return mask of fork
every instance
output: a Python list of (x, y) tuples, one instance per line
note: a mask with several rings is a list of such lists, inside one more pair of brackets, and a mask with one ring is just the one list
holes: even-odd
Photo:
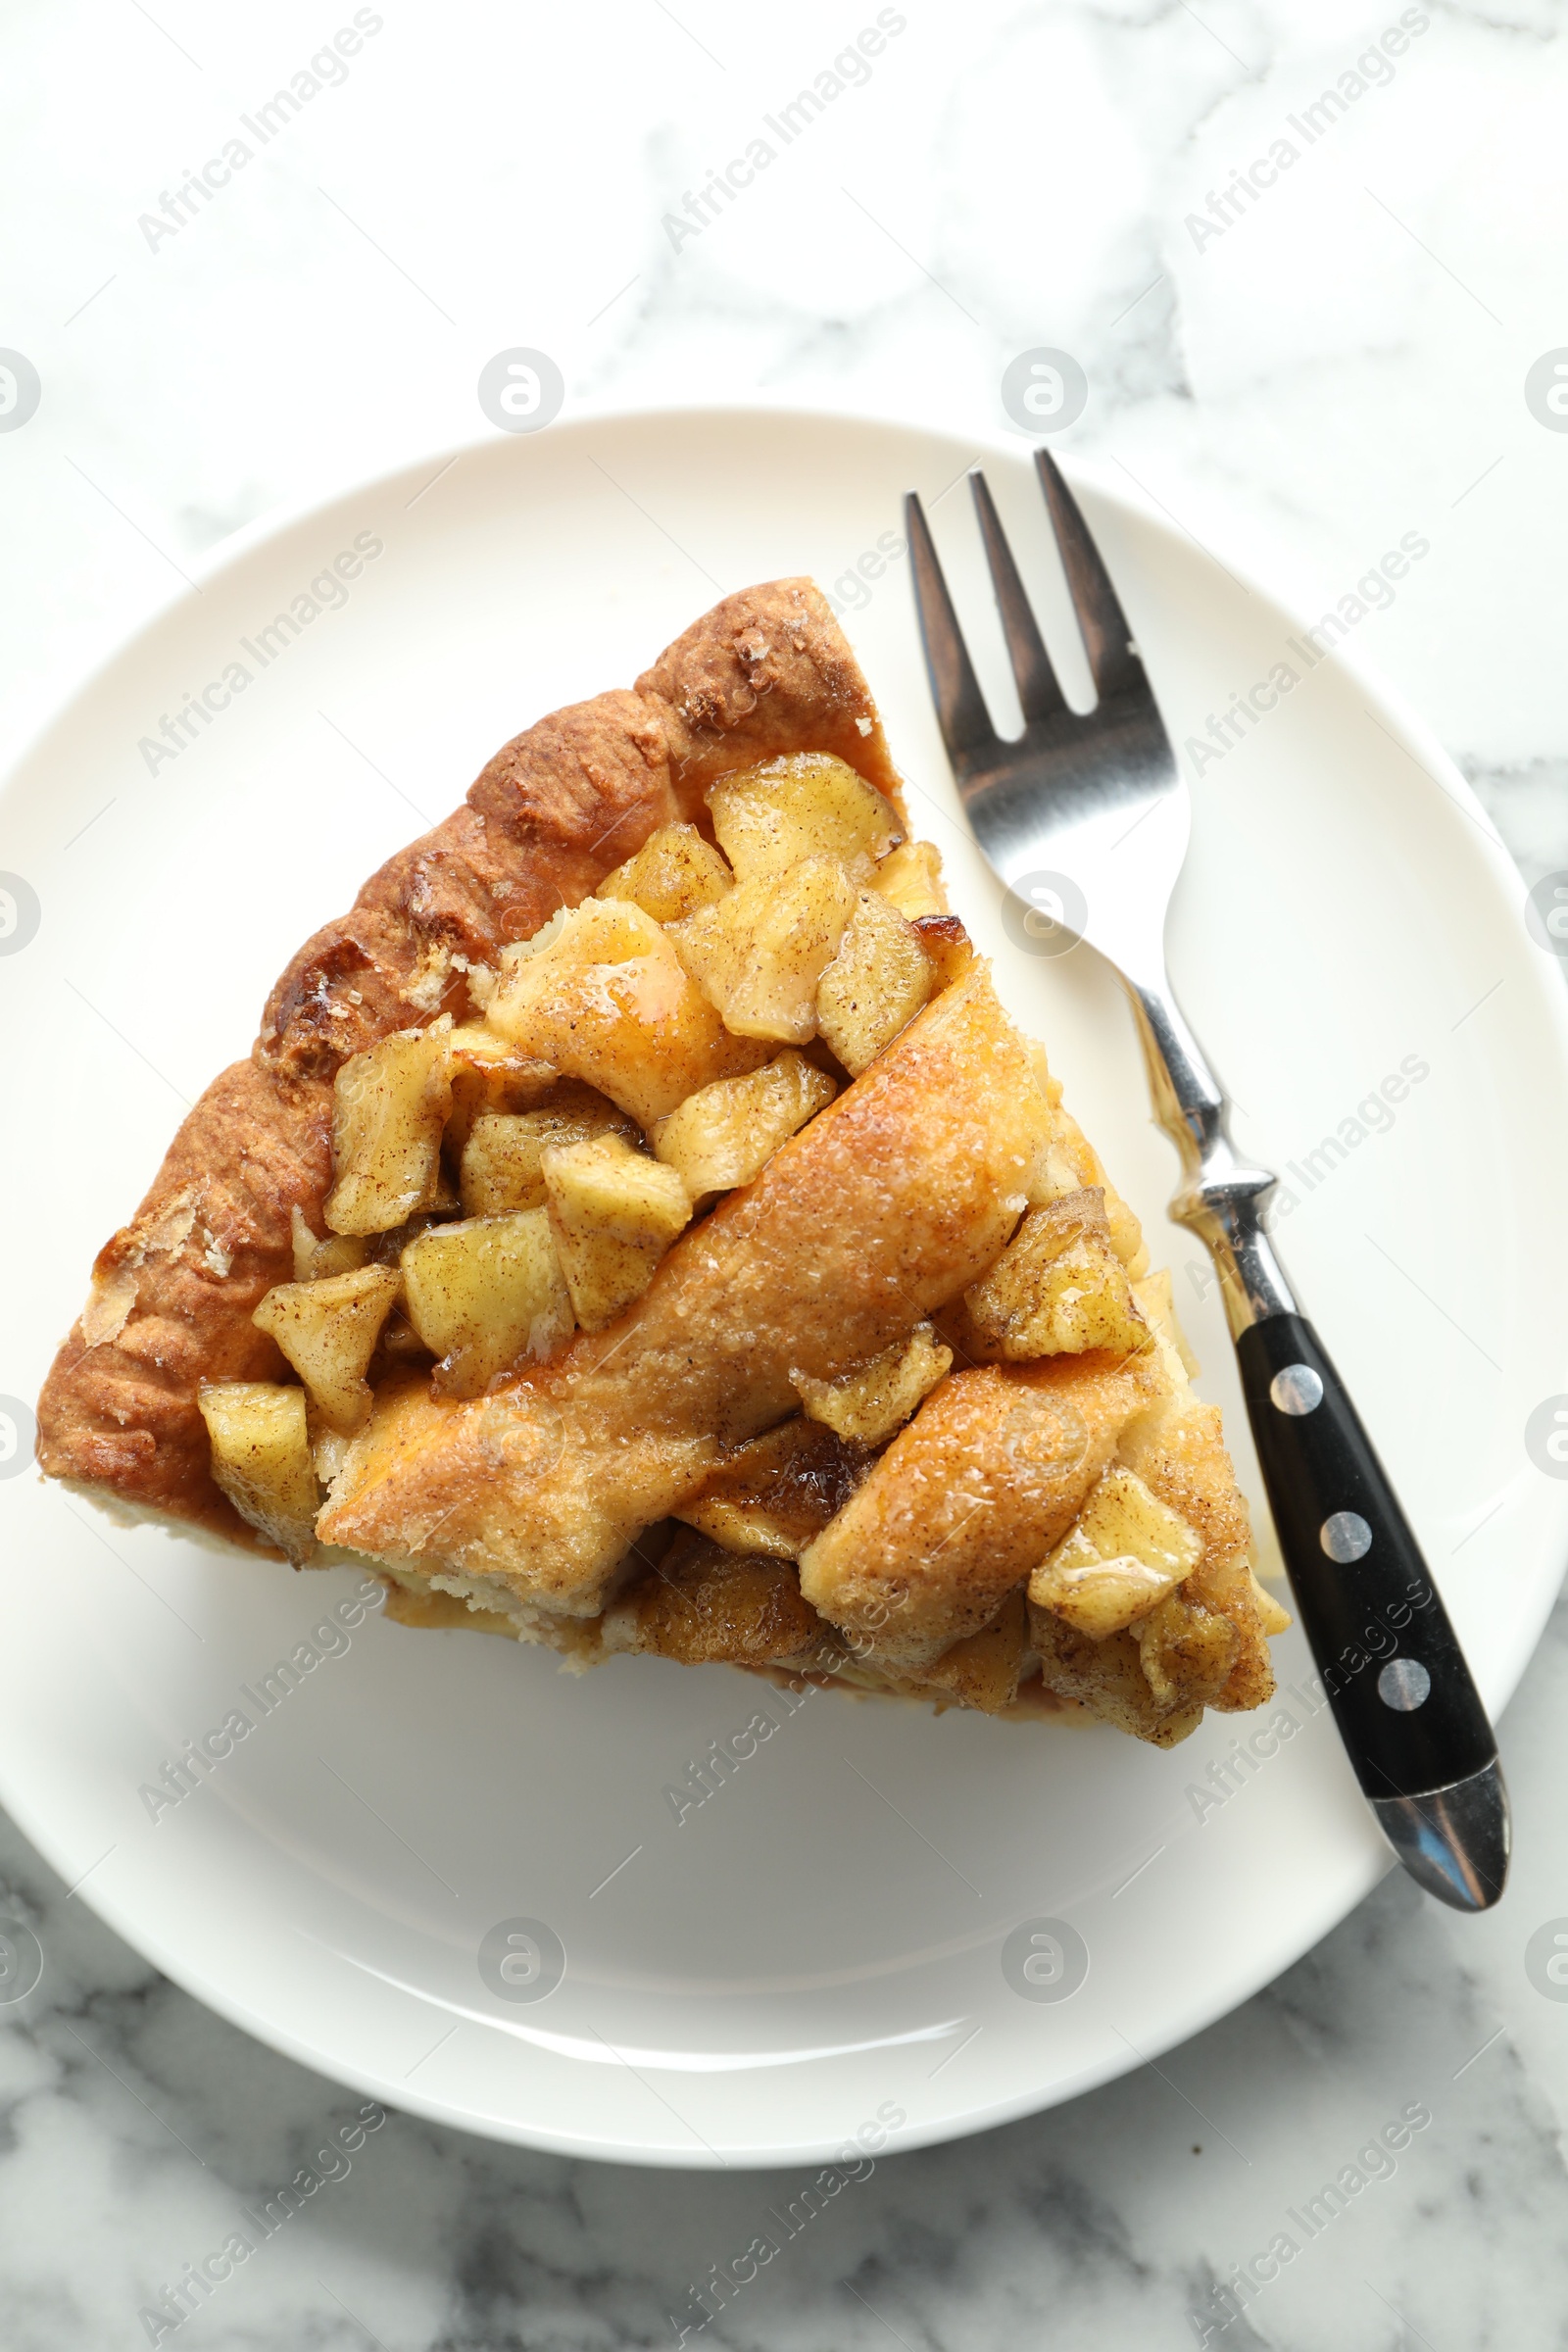
[(1215, 1262), (1263, 1477), (1300, 1618), (1359, 1787), (1399, 1863), (1429, 1891), (1459, 1910), (1481, 1912), (1499, 1898), (1507, 1872), (1511, 1822), (1494, 1737), (1445, 1607), (1395, 1492), (1339, 1375), (1289, 1286), (1262, 1221), (1276, 1176), (1240, 1158), (1228, 1132), (1228, 1102), (1175, 1001), (1164, 959), (1165, 918), (1192, 830), (1189, 793), (1112, 582), (1071, 492), (1048, 451), (1036, 450), (1036, 466), (1097, 694), (1095, 710), (1079, 716), (1064, 700), (982, 470), (969, 475), (984, 548), (1025, 723), (1016, 740), (995, 732), (917, 496), (905, 501), (916, 606), (939, 724), (973, 838), (1008, 892), (1011, 919), (1046, 954), (1086, 942), (1112, 963), (1129, 994), (1145, 1047), (1156, 1115), (1178, 1148), (1184, 1174), (1170, 1213), (1206, 1243)]

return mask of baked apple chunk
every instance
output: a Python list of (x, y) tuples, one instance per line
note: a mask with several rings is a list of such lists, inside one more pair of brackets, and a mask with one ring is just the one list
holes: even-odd
[(401, 1254), (401, 1272), (410, 1325), (438, 1360), (432, 1380), (439, 1392), (460, 1396), (477, 1396), (498, 1376), (527, 1360), (545, 1357), (569, 1335), (573, 1325), (571, 1300), (544, 1208), (475, 1217), (433, 1227), (410, 1242)]
[(329, 1428), (346, 1436), (362, 1426), (371, 1409), (371, 1391), (365, 1377), (399, 1288), (398, 1273), (380, 1265), (368, 1265), (311, 1281), (276, 1286), (265, 1297), (253, 1319), (258, 1327), (271, 1336), (303, 1382), (315, 1408)]
[(358, 1236), (391, 1231), (418, 1209), (436, 1206), (441, 1199), (441, 1146), (445, 1122), (451, 1108), (450, 1015), (444, 1015), (427, 1028), (402, 1031), (343, 1064), (336, 1077), (333, 1113), (334, 1183), (322, 1208), (325, 1222), (334, 1234)]
[(734, 876), (725, 858), (688, 822), (663, 826), (631, 858), (597, 886), (596, 898), (633, 903), (662, 925), (677, 921), (721, 899), (733, 884)]
[(1096, 1639), (1123, 1630), (1148, 1614), (1197, 1568), (1203, 1548), (1198, 1530), (1152, 1492), (1135, 1472), (1117, 1465), (1105, 1472), (1088, 1497), (1068, 1534), (1030, 1578), (1029, 1599), (1052, 1610), (1068, 1625)]
[(214, 1478), (244, 1519), (298, 1565), (312, 1556), (319, 1498), (309, 1434), (306, 1396), (302, 1388), (260, 1382), (206, 1383), (198, 1392), (198, 1405), (209, 1436)]
[(937, 974), (916, 931), (889, 901), (870, 888), (861, 890), (832, 961), (824, 968), (815, 993), (818, 1032), (852, 1076), (858, 1076), (917, 1013), (935, 990)]
[(678, 1172), (634, 1151), (621, 1136), (610, 1135), (547, 1150), (542, 1161), (549, 1222), (578, 1323), (585, 1331), (596, 1332), (612, 1322), (646, 1290), (662, 1255), (691, 1219), (692, 1202)]
[(909, 1418), (924, 1396), (938, 1384), (953, 1363), (952, 1349), (938, 1341), (930, 1324), (922, 1322), (903, 1341), (833, 1380), (820, 1380), (800, 1372), (792, 1378), (807, 1414), (834, 1431), (842, 1439), (870, 1448), (884, 1444)]
[(1149, 1344), (1148, 1328), (1134, 1301), (1128, 1277), (1113, 1248), (1102, 1190), (1083, 1187), (1028, 1211), (1014, 1239), (986, 1277), (964, 1295), (973, 1329), (1005, 1360), (1025, 1361), (1056, 1353), (1101, 1348), (1126, 1355)]
[(686, 967), (726, 1027), (737, 1036), (804, 1045), (817, 1034), (817, 989), (823, 974), (836, 956), (857, 905), (857, 885), (847, 866), (834, 857), (813, 855), (779, 872), (765, 872), (737, 885), (725, 897), (672, 926), (668, 934)]
[(755, 1067), (766, 1054), (730, 1030), (688, 973), (668, 932), (641, 907), (628, 902), (596, 900), (560, 912), (534, 939), (504, 952), (500, 976), (486, 1017), (503, 1036), (562, 1073), (595, 1087), (641, 1126), (667, 1114), (700, 1085)]
[(485, 1110), (477, 1116), (462, 1148), (460, 1185), (463, 1209), (469, 1216), (483, 1216), (543, 1206), (546, 1198), (543, 1165), (545, 1151), (616, 1134), (633, 1143), (641, 1139), (637, 1124), (592, 1088), (562, 1080), (538, 1107), (524, 1111)]
[(255, 1050), (202, 1098), (136, 1218), (99, 1253), (91, 1299), (39, 1402), (45, 1471), (302, 1565), (350, 1550), (382, 1576), (393, 1620), (428, 1630), (463, 1625), (554, 1647), (572, 1668), (652, 1655), (1010, 1717), (1092, 1716), (1167, 1747), (1213, 1708), (1255, 1707), (1272, 1690), (1266, 1641), (1286, 1620), (1253, 1576), (1248, 1512), (1138, 1227), (948, 905), (936, 849), (914, 838), (866, 683), (816, 590), (784, 581), (724, 600), (630, 690), (554, 714), (503, 749), (454, 816), (373, 875), (351, 913), (313, 937), (273, 992)]
[(843, 760), (809, 755), (764, 762), (722, 779), (706, 796), (715, 837), (741, 882), (786, 873), (814, 858), (827, 857), (858, 873), (866, 872), (904, 839), (899, 814), (882, 793)]
[(794, 1051), (786, 1051), (760, 1069), (743, 1078), (716, 1081), (696, 1093), (651, 1130), (649, 1140), (657, 1156), (676, 1171), (694, 1201), (749, 1182), (759, 1174), (776, 1150), (833, 1099), (837, 1089), (833, 1078)]

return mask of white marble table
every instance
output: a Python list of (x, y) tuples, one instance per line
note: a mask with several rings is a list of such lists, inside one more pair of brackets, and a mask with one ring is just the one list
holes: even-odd
[[(515, 344), (555, 357), (568, 405), (760, 397), (899, 411), (970, 430), (1003, 426), (1002, 370), (1024, 348), (1065, 349), (1086, 371), (1089, 401), (1063, 443), (1122, 466), (1201, 541), (1321, 612), (1409, 530), (1432, 551), (1355, 639), (1428, 715), (1475, 781), (1531, 879), (1568, 865), (1568, 718), (1561, 688), (1566, 437), (1548, 398), (1563, 310), (1567, 11), (1555, 0), (1375, 9), (1276, 0), (800, 7), (786, 14), (634, 0), (586, 9), (278, 6), (261, 21), (188, 0), (63, 0), (10, 17), (0, 90), (7, 249), (0, 339), (39, 371), (38, 413), (0, 440), (0, 750), (10, 752), (102, 648), (178, 588), (192, 558), (277, 501), (471, 434), (483, 362)], [(799, 2184), (788, 2177), (662, 2175), (535, 2158), (395, 2116), (178, 2333), (203, 2346), (639, 2347), (687, 2340), (760, 2347), (1249, 2344), (1530, 2351), (1568, 2341), (1568, 2009), (1526, 1976), (1531, 1934), (1568, 1908), (1564, 1848), (1568, 1618), (1560, 1613), (1502, 1727), (1520, 1838), (1514, 1886), (1496, 1915), (1463, 1923), (1389, 1882), (1317, 1953), (1199, 2041), (1089, 2099), (974, 2141), (878, 2163), (698, 2336), (693, 2292)], [(360, 2104), (216, 2021), (126, 1949), (8, 1832), (0, 1883), (30, 1909), (48, 1963), (40, 1991), (0, 2017), (0, 2341), (8, 2352), (104, 2352), (149, 2340), (138, 2315)], [(1367, 2157), (1348, 2209), (1311, 2233), (1289, 2220), (1400, 2114), (1426, 2116), (1395, 2160)], [(1213, 2290), (1286, 2230), (1302, 2250), (1227, 2327)]]

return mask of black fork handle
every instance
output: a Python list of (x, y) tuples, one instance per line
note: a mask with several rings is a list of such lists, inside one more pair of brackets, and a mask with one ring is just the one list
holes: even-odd
[[(1274, 1520), (1306, 1638), (1358, 1783), (1375, 1807), (1394, 1799), (1429, 1799), (1496, 1766), (1496, 1740), (1452, 1626), (1393, 1486), (1331, 1358), (1306, 1320), (1294, 1312), (1254, 1323), (1236, 1339), (1244, 1392)], [(1491, 1858), (1498, 1892), (1506, 1853)]]

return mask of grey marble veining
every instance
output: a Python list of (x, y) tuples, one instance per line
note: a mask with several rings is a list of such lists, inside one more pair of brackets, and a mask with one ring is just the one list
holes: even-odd
[[(687, 201), (879, 16), (869, 0), (811, 0), (783, 18), (694, 0), (616, 0), (590, 11), (386, 4), (353, 61), (207, 198), (165, 204), (354, 14), (286, 1), (263, 22), (178, 0), (143, 8), (34, 0), (9, 14), (0, 118), (8, 242), (0, 340), (37, 366), (45, 397), (25, 431), (0, 436), (0, 739), (9, 751), (104, 647), (178, 589), (192, 559), (273, 503), (471, 434), (479, 368), (510, 344), (550, 352), (573, 413), (593, 404), (757, 397), (893, 411), (969, 432), (1003, 430), (1002, 370), (1025, 347), (1065, 349), (1086, 371), (1089, 402), (1063, 442), (1124, 471), (1207, 548), (1314, 613), (1339, 601), (1404, 530), (1426, 534), (1432, 555), (1355, 636), (1458, 757), (1531, 881), (1568, 866), (1568, 723), (1561, 665), (1568, 436), (1525, 397), (1528, 370), (1568, 337), (1562, 300), (1568, 13), (1557, 0), (1466, 7), (1146, 0), (901, 7), (874, 65), (694, 230)], [(1514, 1886), (1494, 1916), (1460, 1922), (1389, 1881), (1313, 1954), (1209, 2033), (1095, 2095), (976, 2140), (881, 2161), (794, 2235), (752, 2285), (694, 2297), (801, 2185), (791, 2176), (652, 2173), (513, 2152), (392, 2114), (166, 2343), (456, 2352), (701, 2343), (750, 2348), (1270, 2345), (1296, 2352), (1539, 2352), (1568, 2341), (1568, 2010), (1526, 1974), (1531, 1934), (1567, 1910), (1568, 1613), (1560, 1608), (1502, 1729), (1519, 1831)], [(102, 2352), (150, 2340), (139, 2314), (355, 2119), (362, 2102), (252, 2042), (161, 1980), (7, 1831), (0, 1877), (44, 1952), (39, 1988), (0, 2016), (0, 2344), (6, 2352)], [(1310, 139), (1289, 124), (1348, 74), (1363, 83)], [(1402, 24), (1392, 73), (1355, 64)], [(1354, 2173), (1343, 2212), (1320, 2192)]]

